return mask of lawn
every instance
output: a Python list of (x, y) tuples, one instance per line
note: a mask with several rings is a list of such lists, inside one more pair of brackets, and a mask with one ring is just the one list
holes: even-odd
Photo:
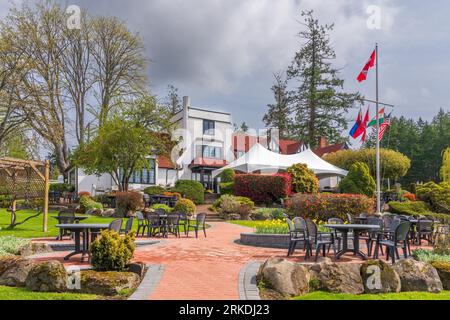
[(97, 300), (103, 298), (96, 295), (87, 294), (69, 293), (51, 293), (37, 292), (33, 292), (25, 288), (12, 287), (0, 286), (0, 300)]
[(301, 296), (293, 298), (293, 300), (450, 300), (450, 291), (443, 291), (438, 294), (429, 293), (425, 292), (407, 292), (384, 294), (365, 294), (361, 295), (343, 294), (337, 294), (325, 292), (317, 291)]

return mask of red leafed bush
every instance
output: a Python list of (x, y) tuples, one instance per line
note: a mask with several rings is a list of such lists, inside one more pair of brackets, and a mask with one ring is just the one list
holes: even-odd
[(240, 174), (235, 176), (234, 183), (235, 196), (241, 196), (250, 198), (254, 203), (261, 203), (270, 204), (285, 198), (290, 195), (292, 183), (291, 179), (285, 174), (268, 175), (248, 174)]
[(84, 196), (91, 197), (91, 196), (90, 192), (83, 191), (78, 193), (78, 197), (79, 199)]
[(300, 216), (306, 218), (316, 219), (320, 221), (326, 221), (330, 218), (340, 218), (347, 221), (347, 213), (356, 216), (362, 213), (366, 213), (370, 214), (374, 212), (374, 199), (364, 195), (352, 194), (297, 194), (286, 202), (286, 208), (290, 216)]
[(416, 200), (416, 195), (412, 193), (408, 193), (410, 192), (403, 194), (403, 197), (407, 199), (412, 202), (415, 202)]

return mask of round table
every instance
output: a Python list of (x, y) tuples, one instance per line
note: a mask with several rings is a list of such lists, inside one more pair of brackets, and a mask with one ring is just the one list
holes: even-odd
[[(326, 224), (325, 227), (336, 230), (342, 233), (342, 238), (343, 242), (342, 249), (337, 254), (336, 258), (339, 259), (343, 255), (348, 252), (353, 252), (354, 255), (360, 256), (363, 260), (367, 260), (367, 255), (360, 251), (359, 246), (359, 236), (361, 232), (368, 231), (379, 230), (381, 226), (377, 225), (355, 224)], [(348, 249), (348, 233), (353, 229), (353, 249)]]
[[(80, 223), (76, 224), (57, 224), (56, 227), (65, 230), (67, 230), (74, 233), (75, 251), (71, 253), (64, 257), (64, 260), (67, 260), (74, 255), (81, 254), (81, 260), (83, 263), (85, 255), (89, 255), (90, 233), (92, 231), (98, 231), (105, 230), (109, 228), (109, 224), (85, 224)], [(81, 233), (83, 240), (81, 244)]]

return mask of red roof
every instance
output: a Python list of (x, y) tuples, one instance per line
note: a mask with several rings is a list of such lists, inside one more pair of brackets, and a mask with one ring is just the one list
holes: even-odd
[(175, 169), (176, 166), (175, 165), (171, 160), (171, 159), (165, 156), (159, 155), (157, 161), (158, 159), (158, 167), (160, 168), (171, 169)]
[(331, 145), (321, 148), (314, 150), (314, 153), (320, 157), (322, 157), (327, 154), (335, 152), (342, 150), (346, 148), (345, 143), (340, 143), (332, 145)]
[(236, 133), (237, 134), (233, 134), (233, 151), (238, 151), (247, 152), (257, 143), (259, 143), (263, 145), (267, 145), (267, 139), (266, 137), (262, 137), (252, 136), (246, 134), (242, 134)]
[(228, 163), (226, 160), (217, 159), (203, 158), (196, 158), (191, 162), (190, 167), (211, 167), (220, 168), (225, 166), (229, 164)]

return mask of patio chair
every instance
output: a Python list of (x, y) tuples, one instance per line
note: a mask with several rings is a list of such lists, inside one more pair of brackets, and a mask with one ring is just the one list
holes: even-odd
[(415, 238), (416, 242), (420, 247), (422, 239), (427, 240), (428, 244), (432, 244), (432, 238), (434, 221), (426, 219), (420, 219), (417, 221)]
[(332, 246), (334, 252), (334, 256), (336, 259), (336, 250), (334, 236), (332, 232), (319, 232), (316, 224), (310, 219), (306, 219), (307, 233), (307, 249), (306, 251), (305, 260), (312, 256), (312, 247), (315, 246), (315, 261), (317, 261), (319, 252), (322, 250), (323, 256), (325, 257), (327, 250), (326, 246)]
[[(339, 232), (335, 229), (334, 231), (329, 231), (334, 233), (334, 237), (336, 241), (337, 239), (338, 245), (338, 251), (340, 251), (341, 250), (342, 234), (343, 233)], [(331, 218), (326, 222), (329, 224), (344, 224), (344, 222), (342, 219), (338, 218)], [(353, 236), (352, 234), (351, 237)]]
[(180, 226), (179, 221), (180, 221), (180, 217), (179, 214), (169, 214), (166, 221), (165, 230), (166, 234), (171, 233), (178, 237), (180, 236), (179, 230)]
[[(372, 255), (373, 245), (377, 241), (379, 232), (379, 230), (374, 230), (376, 231), (369, 231), (364, 234), (360, 235), (360, 240), (364, 240), (366, 243), (368, 256), (370, 257)], [(367, 219), (367, 225), (376, 225), (380, 226), (381, 230), (383, 227), (383, 221), (381, 218), (373, 216), (369, 216)], [(384, 255), (382, 247), (381, 249), (382, 255), (383, 253)]]
[(178, 197), (176, 196), (172, 196), (172, 197), (169, 201), (169, 207), (173, 208), (178, 200)]
[(161, 215), (165, 215), (167, 214), (165, 210), (160, 208), (154, 210), (156, 215), (160, 216)]
[(353, 219), (352, 215), (351, 215), (348, 213), (346, 214), (347, 218), (349, 224), (353, 224), (354, 223), (354, 219)]
[(147, 194), (145, 194), (143, 195), (144, 207), (147, 208), (151, 207), (152, 203), (151, 197)]
[[(75, 214), (74, 212), (62, 211), (58, 213), (58, 223), (61, 224), (71, 224), (75, 223)], [(72, 236), (72, 232), (60, 228), (59, 233), (59, 240), (63, 240), (63, 237), (66, 236)]]
[(109, 224), (109, 228), (107, 229), (120, 233), (122, 225), (122, 219), (115, 219)]
[(179, 222), (178, 220), (179, 226), (183, 226), (183, 231), (187, 236), (187, 231), (188, 219), (189, 221), (187, 214), (185, 213), (179, 212), (181, 213), (173, 213), (179, 215)]
[(378, 249), (382, 246), (386, 246), (386, 260), (389, 260), (390, 256), (392, 259), (392, 263), (395, 263), (395, 258), (399, 259), (398, 247), (402, 248), (405, 259), (408, 257), (408, 247), (409, 243), (408, 239), (409, 233), (412, 223), (408, 221), (402, 222), (396, 226), (395, 230), (388, 239), (381, 240), (378, 238), (376, 246), (375, 258), (378, 258)]
[(192, 220), (190, 220), (188, 221), (187, 230), (187, 237), (189, 237), (189, 230), (192, 228), (195, 232), (196, 238), (198, 238), (198, 232), (199, 230), (203, 230), (204, 235), (206, 238), (206, 222), (205, 224), (206, 218), (206, 213), (201, 213), (197, 215), (194, 226), (191, 224)]
[(129, 217), (125, 225), (125, 228), (121, 230), (120, 231), (121, 234), (125, 234), (125, 235), (129, 234), (133, 226), (134, 219), (136, 219), (133, 217)]
[(297, 217), (293, 219), (295, 222), (288, 218), (286, 218), (286, 222), (288, 223), (290, 239), (287, 256), (291, 256), (294, 252), (296, 246), (298, 242), (303, 241), (304, 252), (306, 249), (306, 223), (304, 219), (299, 217)]
[(137, 213), (136, 211), (136, 217), (138, 221), (138, 227), (136, 235), (139, 236), (140, 233), (142, 229), (142, 231), (141, 235), (144, 236), (146, 228), (147, 230), (148, 228), (148, 220), (146, 219), (145, 218), (142, 212), (138, 211)]
[(149, 214), (146, 216), (148, 223), (148, 229), (147, 234), (149, 237), (157, 235), (160, 236), (163, 230), (163, 226), (162, 225), (160, 216), (156, 214)]

